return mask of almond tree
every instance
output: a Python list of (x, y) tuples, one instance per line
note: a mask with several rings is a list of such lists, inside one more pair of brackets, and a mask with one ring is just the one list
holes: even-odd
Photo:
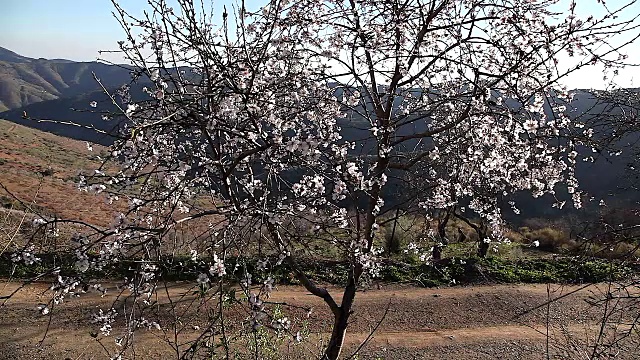
[[(419, 167), (428, 168), (433, 160), (441, 158), (445, 162), (460, 161), (461, 166), (441, 168), (446, 172), (438, 174), (436, 166), (426, 179), (436, 187), (423, 201), (425, 207), (447, 208), (462, 197), (470, 198), (469, 208), (496, 225), (500, 220), (500, 210), (493, 200), (475, 196), (474, 183), (480, 182), (495, 195), (527, 189), (537, 196), (554, 192), (555, 185), (564, 181), (570, 187), (574, 205), (581, 207), (580, 195), (572, 169), (575, 159), (571, 142), (550, 142), (549, 138), (571, 134), (571, 123), (561, 102), (556, 104), (554, 98), (567, 99), (570, 94), (552, 90), (564, 76), (587, 63), (603, 62), (607, 67), (619, 66), (624, 57), (610, 40), (613, 34), (636, 28), (635, 19), (615, 20), (627, 6), (612, 10), (606, 8), (604, 17), (577, 18), (575, 1), (564, 10), (554, 1), (352, 1), (301, 1), (286, 7), (290, 25), (304, 24), (296, 38), (334, 65), (328, 75), (332, 80), (346, 82), (352, 90), (347, 103), (353, 105), (350, 117), (368, 125), (375, 146), (367, 160), (367, 169), (361, 186), (356, 189), (368, 201), (356, 219), (356, 240), (364, 253), (372, 252), (377, 218), (384, 210), (382, 195), (390, 169), (410, 172)], [(325, 354), (330, 360), (339, 357), (358, 282), (365, 270), (364, 264), (356, 261), (352, 267), (336, 317), (332, 338)], [(558, 67), (559, 56), (563, 53), (588, 59), (565, 72)], [(545, 114), (544, 102), (551, 102), (552, 115)], [(471, 181), (459, 181), (465, 176)]]
[[(340, 355), (359, 285), (379, 269), (376, 233), (382, 216), (403, 204), (384, 205), (390, 177), (414, 180), (403, 190), (428, 189), (412, 193), (425, 214), (467, 201), (469, 209), (491, 224), (497, 241), (502, 212), (495, 198), (518, 191), (554, 195), (558, 184), (569, 186), (574, 206), (582, 206), (575, 171), (575, 145), (569, 138), (575, 131), (564, 104), (571, 95), (557, 84), (568, 74), (596, 62), (613, 69), (625, 64), (621, 48), (636, 39), (636, 18), (619, 19), (634, 2), (612, 9), (597, 1), (604, 15), (579, 18), (575, 3), (541, 0), (272, 0), (254, 12), (243, 2), (221, 14), (222, 25), (216, 27), (208, 5), (178, 0), (179, 8), (171, 9), (164, 0), (151, 0), (143, 18), (132, 17), (114, 1), (115, 13), (128, 37), (119, 48), (134, 68), (134, 79), (149, 79), (143, 101), (133, 101), (125, 88), (116, 93), (106, 92), (121, 112), (104, 116), (123, 120), (122, 130), (104, 167), (81, 180), (81, 189), (105, 193), (114, 204), (128, 202), (109, 229), (96, 229), (77, 238), (77, 277), (61, 277), (55, 290), (58, 297), (82, 281), (85, 271), (98, 270), (113, 262), (132, 258), (140, 265), (127, 283), (138, 307), (128, 308), (126, 342), (132, 341), (135, 328), (163, 326), (141, 318), (156, 294), (162, 264), (190, 248), (203, 298), (218, 305), (210, 309), (209, 325), (185, 353), (175, 340), (176, 356), (195, 356), (206, 338), (220, 340), (222, 357), (234, 354), (227, 331), (238, 326), (225, 319), (224, 304), (231, 297), (223, 285), (237, 273), (241, 255), (260, 259), (253, 274), (245, 267), (238, 281), (246, 297), (250, 332), (265, 326), (298, 339), (286, 317), (269, 317), (266, 307), (274, 281), (267, 276), (274, 266), (285, 261), (303, 287), (326, 303), (333, 315), (332, 333), (321, 357), (336, 360)], [(349, 266), (340, 301), (303, 271), (299, 259), (328, 253), (339, 253)], [(118, 313), (98, 313), (95, 319), (107, 334)], [(366, 140), (341, 139), (349, 128), (359, 128)], [(567, 70), (560, 66), (564, 54), (579, 59)], [(191, 229), (182, 243), (177, 240), (183, 228)], [(634, 33), (623, 42), (616, 40), (617, 34)], [(257, 271), (267, 275), (256, 287)]]
[[(106, 234), (111, 244), (126, 244), (127, 257), (136, 252), (145, 263), (160, 264), (166, 255), (186, 250), (166, 245), (178, 226), (190, 226), (198, 231), (190, 241), (193, 248), (200, 248), (213, 263), (209, 272), (205, 269), (197, 279), (206, 290), (215, 278), (219, 291), (211, 292), (221, 304), (227, 294), (222, 290), (229, 260), (244, 255), (259, 258), (257, 269), (267, 273), (256, 291), (255, 276), (246, 270), (239, 280), (251, 312), (249, 328), (255, 331), (266, 325), (286, 334), (289, 330), (286, 318), (269, 318), (265, 308), (273, 283), (268, 274), (272, 267), (285, 261), (303, 284), (316, 295), (331, 299), (326, 290), (317, 287), (298, 267), (293, 255), (299, 251), (309, 227), (327, 229), (327, 224), (344, 224), (344, 211), (333, 202), (342, 199), (347, 188), (335, 168), (342, 165), (351, 170), (346, 160), (346, 144), (340, 143), (337, 122), (341, 107), (327, 83), (320, 79), (325, 68), (310, 51), (289, 39), (295, 29), (281, 25), (283, 14), (275, 3), (257, 13), (248, 13), (244, 6), (230, 16), (225, 10), (222, 28), (212, 28), (210, 17), (188, 1), (180, 1), (179, 16), (162, 1), (151, 2), (153, 14), (132, 23), (129, 15), (114, 3), (129, 40), (120, 45), (127, 57), (154, 85), (146, 89), (150, 100), (122, 104), (124, 119), (123, 138), (114, 145), (112, 155), (122, 166), (118, 172), (95, 175), (83, 185), (91, 188), (100, 176), (104, 178), (97, 190), (105, 190), (112, 198), (126, 196), (129, 201), (129, 210), (122, 214), (114, 234)], [(224, 311), (220, 310), (211, 326), (225, 327)], [(225, 356), (230, 357), (228, 338), (222, 338)], [(141, 288), (154, 288), (149, 282), (153, 276), (146, 276)], [(141, 32), (143, 50), (134, 36), (135, 31)], [(203, 333), (203, 337), (213, 338), (214, 331)]]

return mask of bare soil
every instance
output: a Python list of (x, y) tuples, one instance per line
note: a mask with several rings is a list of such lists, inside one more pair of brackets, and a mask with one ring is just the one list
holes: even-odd
[[(588, 300), (603, 298), (610, 289), (604, 284), (588, 286), (536, 285), (501, 285), (428, 289), (394, 285), (380, 285), (358, 294), (343, 354), (346, 359), (369, 335), (372, 328), (378, 328), (359, 354), (361, 359), (589, 359), (598, 335), (604, 308), (590, 305)], [(99, 359), (108, 358), (98, 339), (110, 350), (114, 340), (100, 336), (96, 339), (89, 335), (94, 330), (87, 320), (91, 313), (100, 307), (105, 308), (111, 303), (110, 296), (102, 298), (98, 293), (88, 293), (78, 298), (67, 300), (53, 310), (51, 317), (40, 315), (36, 309), (38, 302), (47, 302), (46, 283), (28, 285), (16, 293), (0, 309), (0, 359)], [(312, 358), (318, 350), (312, 343), (329, 334), (331, 316), (323, 303), (300, 287), (278, 287), (270, 301), (288, 303), (292, 320), (307, 317), (293, 308), (298, 305), (314, 307), (309, 319), (310, 328), (318, 331), (309, 339), (315, 339), (295, 350), (297, 358)], [(140, 359), (175, 358), (175, 352), (167, 345), (159, 331), (144, 331), (136, 338), (135, 357)], [(608, 358), (637, 359), (639, 341), (637, 333), (622, 338), (619, 326), (616, 335), (623, 339)], [(172, 297), (191, 293), (185, 284), (173, 284), (158, 301), (165, 302), (167, 294)], [(194, 311), (181, 319), (190, 327), (205, 326), (202, 315)], [(17, 289), (18, 283), (0, 283), (0, 296), (5, 296)], [(618, 322), (637, 316), (637, 307), (628, 307)], [(607, 326), (603, 339), (612, 338), (612, 328)], [(247, 314), (240, 311), (236, 313), (238, 322), (244, 320)], [(329, 289), (339, 298), (337, 289)]]

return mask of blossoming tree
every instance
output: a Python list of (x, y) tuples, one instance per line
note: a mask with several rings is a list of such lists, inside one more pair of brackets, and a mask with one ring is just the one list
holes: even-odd
[[(115, 13), (128, 37), (119, 48), (133, 67), (134, 79), (148, 79), (143, 100), (133, 101), (125, 89), (108, 94), (120, 111), (104, 115), (105, 120), (120, 119), (123, 125), (104, 167), (81, 179), (81, 189), (105, 194), (120, 210), (110, 229), (94, 228), (76, 238), (77, 275), (62, 277), (53, 289), (58, 298), (86, 281), (88, 274), (116, 261), (135, 259), (137, 266), (126, 284), (137, 305), (121, 315), (114, 309), (97, 314), (94, 319), (107, 334), (118, 315), (130, 320), (120, 343), (131, 343), (136, 327), (162, 328), (162, 324), (142, 317), (154, 301), (166, 261), (177, 262), (175, 254), (190, 254), (202, 297), (210, 304), (209, 327), (185, 350), (176, 345), (177, 356), (195, 356), (206, 341), (221, 341), (221, 356), (231, 357), (229, 329), (239, 327), (225, 318), (224, 304), (234, 300), (248, 305), (248, 332), (266, 327), (299, 341), (300, 336), (287, 317), (267, 312), (273, 280), (268, 273), (283, 262), (310, 293), (322, 299), (333, 313), (332, 332), (321, 356), (330, 360), (340, 357), (359, 283), (379, 269), (376, 233), (381, 217), (404, 206), (397, 202), (385, 205), (384, 195), (391, 178), (410, 179), (403, 189), (424, 214), (468, 202), (468, 209), (492, 225), (494, 240), (500, 239), (501, 211), (496, 198), (518, 191), (555, 195), (557, 184), (568, 184), (576, 208), (581, 200), (574, 168), (576, 154), (571, 137), (575, 131), (565, 103), (571, 95), (558, 84), (567, 74), (596, 62), (613, 69), (625, 64), (621, 48), (632, 40), (616, 41), (616, 36), (635, 30), (635, 18), (619, 18), (630, 4), (612, 9), (597, 0), (603, 16), (578, 17), (576, 2), (537, 0), (299, 0), (271, 0), (254, 12), (243, 1), (218, 15), (222, 25), (216, 26), (207, 4), (178, 0), (174, 10), (163, 0), (151, 0), (143, 18), (134, 18), (114, 1)], [(330, 250), (348, 263), (348, 274), (340, 301), (300, 268), (299, 261), (324, 255)], [(245, 296), (240, 300), (224, 285), (235, 276)], [(364, 139), (342, 139), (347, 128), (359, 128)], [(254, 269), (243, 265), (242, 256), (259, 259)], [(564, 56), (577, 58), (569, 68), (561, 67)]]
[[(606, 66), (615, 67), (625, 58), (614, 45), (603, 50), (596, 43), (609, 41), (608, 33), (623, 32), (629, 25), (627, 21), (611, 22), (616, 13), (608, 13), (601, 18), (578, 19), (574, 1), (556, 14), (557, 2), (524, 1), (520, 2), (434, 1), (375, 2), (363, 1), (302, 1), (286, 8), (292, 24), (305, 24), (304, 29), (298, 33), (298, 41), (311, 43), (310, 48), (318, 49), (318, 55), (333, 63), (330, 79), (354, 87), (345, 104), (351, 107), (349, 115), (370, 130), (374, 146), (368, 155), (361, 183), (353, 190), (368, 200), (361, 217), (355, 219), (355, 227), (361, 230), (354, 241), (366, 253), (372, 253), (378, 216), (385, 211), (382, 193), (391, 170), (404, 171), (434, 185), (422, 201), (424, 207), (445, 209), (466, 197), (470, 203), (469, 208), (496, 226), (500, 221), (500, 211), (494, 199), (504, 193), (527, 190), (536, 196), (555, 193), (555, 185), (564, 181), (570, 188), (575, 206), (579, 208), (581, 200), (573, 170), (576, 154), (570, 141), (551, 141), (570, 137), (574, 132), (564, 104), (570, 95), (563, 90), (554, 88), (562, 78), (575, 69), (591, 62), (604, 62)], [(356, 261), (345, 289), (333, 336), (326, 353), (329, 359), (338, 356), (358, 281), (366, 269), (365, 264)], [(585, 57), (586, 61), (563, 72), (557, 63), (563, 53)]]

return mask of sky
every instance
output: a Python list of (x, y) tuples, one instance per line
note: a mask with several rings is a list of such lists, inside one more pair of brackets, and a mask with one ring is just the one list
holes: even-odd
[[(113, 6), (110, 0), (0, 0), (1, 11), (0, 16), (0, 24), (3, 24), (0, 33), (0, 46), (27, 57), (55, 59), (60, 58), (78, 61), (95, 61), (99, 56), (110, 61), (122, 63), (120, 55), (108, 54), (98, 55), (99, 50), (117, 50), (117, 40), (124, 40), (124, 32), (112, 14)], [(569, 88), (604, 88), (602, 67), (593, 67), (579, 71), (564, 81)], [(621, 72), (617, 79), (619, 85), (625, 87), (640, 87), (640, 68), (629, 68)], [(118, 0), (121, 7), (135, 15), (142, 15), (142, 10), (148, 7), (146, 0)], [(579, 0), (578, 5), (579, 15), (598, 15), (599, 7), (594, 6), (595, 0)], [(640, 41), (627, 48), (627, 52), (631, 59), (637, 58), (640, 63)], [(220, 14), (223, 4), (230, 8), (234, 0), (213, 0), (214, 8)], [(629, 16), (640, 13), (640, 1), (624, 13)], [(249, 6), (256, 6), (265, 0), (246, 0)], [(607, 2), (611, 6), (622, 4), (624, 0), (611, 0)], [(565, 8), (569, 0), (563, 0), (559, 7)]]

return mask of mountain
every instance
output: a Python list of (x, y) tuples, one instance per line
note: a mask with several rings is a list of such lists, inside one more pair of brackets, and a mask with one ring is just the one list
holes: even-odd
[(16, 53), (5, 48), (0, 47), (0, 61), (19, 63), (27, 63), (33, 61), (34, 59), (22, 56)]
[[(108, 145), (114, 141), (113, 137), (91, 129), (91, 127), (109, 133), (115, 133), (118, 124), (101, 119), (101, 112), (112, 112), (118, 110), (101, 89), (79, 95), (34, 103), (26, 106), (0, 113), (0, 117), (21, 125), (73, 139)], [(98, 104), (94, 109), (89, 104), (94, 101)], [(67, 125), (60, 123), (62, 121), (78, 125)], [(26, 112), (28, 118), (23, 117)]]
[(120, 65), (111, 65), (95, 62), (77, 62), (61, 59), (35, 59), (22, 56), (0, 46), (0, 111), (5, 111), (43, 101), (66, 97), (74, 96), (101, 89), (93, 77), (94, 73), (102, 82), (105, 87), (110, 88), (117, 87), (130, 81), (130, 70)]

